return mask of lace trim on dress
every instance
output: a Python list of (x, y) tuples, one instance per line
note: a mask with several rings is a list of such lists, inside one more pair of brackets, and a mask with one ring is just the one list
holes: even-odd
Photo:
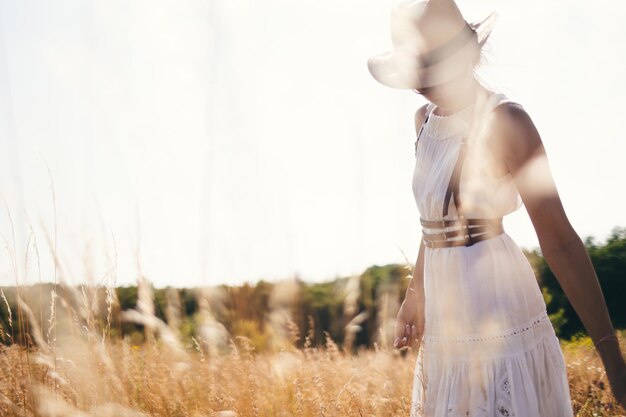
[[(495, 408), (499, 417), (517, 417), (513, 407), (512, 401), (511, 388), (508, 374), (504, 373), (499, 378), (496, 390), (496, 404)], [(464, 417), (487, 416), (487, 412), (481, 407), (470, 414), (470, 410), (464, 407), (458, 406), (448, 406), (446, 416), (449, 417)], [(410, 417), (424, 417), (426, 412), (423, 401), (417, 401), (412, 404), (410, 412)]]
[(502, 330), (495, 334), (435, 335), (430, 334), (428, 322), (426, 326), (422, 341), (422, 345), (434, 356), (432, 360), (436, 357), (449, 363), (454, 363), (470, 361), (490, 361), (497, 358), (514, 357), (533, 349), (547, 337), (554, 337), (554, 330), (545, 310), (540, 315), (530, 319), (526, 324)]
[(496, 408), (500, 415), (504, 417), (513, 417), (516, 415), (514, 414), (511, 399), (510, 382), (507, 374), (504, 374), (501, 378), (498, 384), (498, 389), (499, 393), (504, 395), (497, 396), (498, 402)]
[(501, 333), (490, 335), (485, 335), (481, 333), (469, 334), (457, 337), (443, 337), (430, 334), (424, 334), (424, 340), (429, 341), (451, 343), (466, 343), (487, 341), (510, 337), (522, 333), (543, 322), (549, 319), (546, 311), (544, 311), (529, 323), (509, 329), (506, 333)]
[[(498, 381), (496, 385), (495, 400), (495, 409), (500, 417), (517, 417), (512, 402), (511, 386), (508, 373), (504, 372), (498, 377)], [(469, 409), (461, 405), (453, 406), (448, 405), (446, 417), (470, 417), (487, 416), (487, 411), (484, 404), (475, 409), (470, 413)], [(427, 411), (424, 403), (425, 395), (424, 391), (421, 399), (412, 403), (410, 411), (410, 417), (424, 417), (427, 415), (426, 411), (433, 413), (432, 405)]]

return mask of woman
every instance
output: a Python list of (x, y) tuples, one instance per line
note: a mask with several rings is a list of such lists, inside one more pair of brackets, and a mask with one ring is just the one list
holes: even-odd
[(603, 362), (614, 396), (623, 407), (626, 403), (626, 368), (595, 272), (581, 240), (568, 221), (552, 178), (540, 136), (523, 107), (480, 85), (473, 73), (494, 20), (493, 14), (479, 24), (467, 24), (453, 0), (401, 2), (392, 12), (391, 28), (394, 51), (371, 57), (367, 64), (373, 77), (386, 86), (413, 90), (430, 101), (416, 112), (415, 168), (412, 186), (424, 229), (414, 273), (397, 316), (394, 346), (402, 349), (418, 341), (418, 351), (412, 397), (411, 416), (472, 416), (573, 417), (565, 361), (534, 274), (521, 250), (502, 229), (501, 217), (519, 208), (523, 202), (535, 227), (542, 253), (595, 344)]

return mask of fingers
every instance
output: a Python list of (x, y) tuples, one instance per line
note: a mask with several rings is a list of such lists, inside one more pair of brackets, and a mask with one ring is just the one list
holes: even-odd
[(411, 332), (410, 343), (412, 346), (417, 339), (417, 335), (418, 337), (416, 330), (416, 326), (414, 325), (411, 326)]
[(396, 323), (395, 337), (394, 339), (393, 346), (396, 347), (400, 347), (405, 343), (406, 335), (406, 325), (402, 326), (402, 324), (398, 323)]
[(403, 327), (401, 335), (396, 336), (393, 343), (393, 347), (397, 348), (401, 348), (405, 347), (409, 345), (413, 334), (415, 334), (415, 325), (412, 326), (407, 323)]

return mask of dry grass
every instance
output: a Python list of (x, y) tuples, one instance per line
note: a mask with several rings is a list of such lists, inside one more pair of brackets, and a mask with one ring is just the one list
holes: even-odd
[[(0, 416), (68, 417), (73, 416), (121, 417), (128, 416), (200, 417), (265, 416), (409, 416), (415, 351), (400, 353), (388, 347), (384, 336), (374, 350), (360, 350), (357, 355), (348, 354), (365, 316), (357, 311), (358, 279), (350, 280), (346, 288), (344, 308), (346, 347), (338, 347), (327, 334), (325, 346), (313, 347), (309, 342), (314, 329), (310, 324), (303, 350), (295, 348), (296, 329), (286, 307), (295, 290), (291, 284), (279, 285), (271, 298), (272, 312), (268, 318), (272, 339), (270, 352), (256, 353), (249, 338), (229, 334), (213, 313), (223, 297), (217, 289), (201, 288), (197, 295), (199, 309), (197, 331), (187, 346), (180, 336), (180, 301), (175, 291), (167, 294), (166, 323), (155, 316), (151, 287), (138, 266), (138, 301), (136, 310), (121, 311), (114, 289), (117, 253), (106, 254), (110, 261), (104, 290), (96, 285), (71, 286), (67, 284), (67, 270), (56, 246), (56, 228), (46, 238), (54, 263), (55, 288), (50, 294), (39, 294), (35, 303), (21, 297), (28, 294), (18, 280), (16, 251), (9, 251), (16, 278), (16, 315), (9, 310), (9, 326), (0, 330), (0, 355)], [(579, 417), (625, 415), (617, 413), (600, 360), (587, 337), (564, 345), (574, 409)], [(145, 343), (139, 345), (129, 338), (114, 338), (112, 330), (121, 320), (143, 325)], [(392, 323), (395, 315), (389, 301), (379, 315)], [(32, 227), (28, 247), (39, 259), (39, 251)], [(9, 308), (9, 302), (1, 291), (0, 308)]]
[[(325, 346), (296, 349), (286, 340), (275, 353), (255, 354), (248, 338), (226, 336), (224, 346), (197, 334), (191, 346), (184, 346), (168, 325), (153, 316), (149, 292), (145, 286), (137, 309), (123, 314), (127, 319), (144, 323), (147, 343), (135, 346), (129, 339), (115, 340), (104, 338), (87, 311), (75, 320), (65, 320), (55, 325), (57, 336), (53, 343), (48, 343), (28, 306), (21, 301), (22, 314), (29, 319), (30, 331), (27, 339), (35, 346), (28, 350), (15, 344), (2, 348), (0, 355), (0, 416), (309, 416), (408, 416), (415, 356), (414, 351), (404, 355), (389, 349), (364, 350), (352, 356), (328, 338)], [(617, 416), (615, 405), (599, 360), (588, 337), (562, 345), (567, 361), (574, 408), (579, 416)], [(78, 309), (63, 300), (66, 309), (75, 313)], [(85, 307), (89, 297), (81, 297)]]
[(132, 416), (136, 415), (167, 416), (375, 416), (408, 415), (411, 377), (414, 357), (409, 355), (404, 358), (389, 351), (365, 351), (358, 355), (347, 355), (329, 339), (325, 347), (285, 350), (269, 354), (255, 354), (246, 338), (236, 337), (226, 353), (216, 352), (205, 340), (183, 350), (160, 339), (140, 346), (133, 345), (126, 340), (104, 344), (86, 335), (66, 336), (58, 340), (56, 353), (33, 348), (29, 364), (23, 361), (24, 349), (15, 345), (5, 348), (0, 356), (0, 415), (55, 416)]
[[(581, 417), (604, 416), (626, 416), (625, 410), (615, 403), (602, 363), (589, 337), (582, 337), (569, 342), (560, 344), (564, 353), (573, 405), (576, 415)], [(625, 331), (618, 331), (622, 353), (626, 350), (624, 345)]]

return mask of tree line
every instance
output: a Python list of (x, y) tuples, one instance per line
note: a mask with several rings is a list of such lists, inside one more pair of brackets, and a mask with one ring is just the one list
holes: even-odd
[[(195, 342), (201, 324), (208, 316), (233, 338), (245, 338), (257, 352), (275, 347), (277, 337), (287, 338), (296, 347), (325, 344), (330, 339), (351, 349), (372, 348), (390, 343), (395, 315), (409, 283), (412, 265), (390, 264), (371, 266), (358, 276), (344, 277), (321, 283), (307, 283), (297, 277), (280, 282), (259, 281), (255, 284), (235, 286), (222, 285), (209, 288), (150, 288), (151, 314), (175, 329), (176, 334), (190, 346)], [(31, 309), (26, 315), (17, 308), (16, 287), (3, 287), (0, 302), (0, 343), (27, 343), (29, 321), (36, 320), (41, 329), (50, 328), (51, 317), (58, 321), (84, 321), (83, 325), (107, 327), (109, 337), (130, 338), (134, 343), (141, 344), (145, 336), (142, 323), (122, 321), (122, 311), (140, 308), (141, 295), (139, 286), (122, 286), (115, 288), (96, 287), (71, 287), (46, 283), (19, 288), (20, 296)], [(595, 268), (614, 326), (619, 329), (626, 326), (626, 228), (615, 228), (605, 243), (597, 244), (592, 237), (585, 240), (585, 245)], [(546, 304), (548, 313), (558, 336), (565, 340), (585, 333), (585, 329), (539, 250), (523, 250), (533, 267)], [(51, 308), (52, 294), (61, 301)]]

